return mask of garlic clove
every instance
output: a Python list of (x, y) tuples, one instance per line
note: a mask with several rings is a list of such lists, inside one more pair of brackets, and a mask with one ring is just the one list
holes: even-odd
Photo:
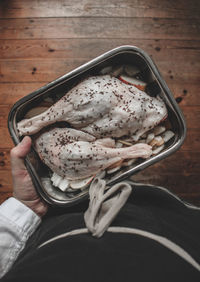
[(120, 166), (115, 167), (110, 169), (107, 169), (107, 173), (110, 174), (111, 174), (117, 171), (122, 167)]
[(160, 146), (155, 148), (156, 149), (152, 150), (152, 155), (156, 155), (161, 152), (164, 148), (165, 147), (164, 144)]
[(149, 143), (154, 139), (155, 135), (154, 133), (150, 133), (147, 135), (146, 142), (147, 144), (151, 144)]
[(165, 132), (166, 128), (163, 126), (156, 126), (153, 130), (153, 132), (155, 135), (159, 135), (164, 132)]
[(73, 189), (83, 189), (87, 187), (93, 179), (94, 177), (95, 176), (91, 176), (89, 177), (84, 179), (74, 180), (70, 181), (70, 187)]
[(162, 135), (161, 135), (165, 143), (169, 141), (175, 134), (175, 133), (170, 130), (165, 131)]

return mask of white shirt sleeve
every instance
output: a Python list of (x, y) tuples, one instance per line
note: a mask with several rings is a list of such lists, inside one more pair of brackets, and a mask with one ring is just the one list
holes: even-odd
[(18, 256), (25, 246), (26, 242), (36, 229), (41, 221), (40, 217), (30, 209), (22, 203), (15, 198), (11, 197), (2, 204), (0, 206), (0, 278), (4, 276), (12, 266)]

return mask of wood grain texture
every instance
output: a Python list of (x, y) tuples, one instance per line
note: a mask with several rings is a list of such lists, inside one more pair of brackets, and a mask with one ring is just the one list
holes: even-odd
[(92, 38), (89, 40), (86, 38), (69, 38), (64, 39), (14, 39), (10, 40), (6, 39), (0, 39), (0, 59), (23, 59), (38, 58), (38, 54), (40, 54), (40, 58), (48, 59), (59, 58), (80, 58), (87, 59), (93, 58), (115, 47), (128, 44), (131, 45), (135, 45), (146, 51), (151, 56), (158, 58), (165, 56), (169, 59), (171, 55), (175, 57), (180, 57), (184, 55), (187, 55), (189, 59), (199, 55), (200, 48), (198, 40), (192, 41), (185, 40), (149, 39), (145, 39), (131, 38), (127, 39), (119, 38), (106, 39), (96, 38)]
[(85, 38), (89, 39), (94, 38), (122, 38), (127, 39), (131, 38), (148, 39), (152, 38), (157, 39), (195, 40), (200, 39), (200, 20), (196, 19), (195, 23), (188, 18), (187, 19), (167, 18), (144, 18), (132, 18), (105, 18), (99, 17), (95, 18), (95, 25), (92, 17), (81, 18), (81, 17), (76, 18), (52, 18), (26, 19), (0, 19), (0, 31), (2, 39), (29, 39), (52, 38), (52, 39), (59, 38)]
[(188, 1), (182, 0), (175, 1), (171, 0), (153, 0), (149, 1), (143, 0), (137, 1), (139, 0), (97, 0), (93, 1), (89, 0), (59, 1), (51, 0), (33, 0), (29, 1), (25, 0), (10, 0), (9, 2), (6, 0), (1, 0), (1, 8), (0, 17), (5, 18), (19, 18), (34, 17), (38, 18), (55, 17), (123, 17), (158, 17), (162, 18), (166, 17), (175, 18), (198, 18), (199, 16), (198, 12), (200, 8), (199, 0)]
[[(13, 82), (13, 80), (16, 82), (49, 82), (56, 79), (58, 77), (63, 75), (85, 63), (91, 59), (89, 58), (79, 58), (75, 57), (73, 58), (69, 57), (67, 58), (48, 58), (44, 59), (40, 58), (28, 59), (5, 59), (0, 61), (1, 65), (0, 72), (0, 82)], [(153, 60), (159, 63), (157, 63), (158, 68), (162, 70), (161, 72), (163, 77), (165, 78), (167, 82), (172, 82), (178, 83), (182, 85), (189, 82), (191, 84), (197, 84), (199, 80), (200, 67), (198, 63), (195, 59), (199, 59), (199, 52), (196, 52), (196, 56), (184, 54), (185, 58), (184, 62), (181, 56), (176, 58), (175, 54), (171, 55), (172, 61), (176, 60), (177, 64), (173, 65), (168, 64), (170, 56), (165, 57), (160, 61), (161, 56), (156, 56), (156, 59)]]
[[(134, 40), (114, 39), (110, 40), (96, 39), (68, 39), (46, 40), (41, 39), (39, 40), (0, 40), (0, 82), (37, 82), (41, 81), (45, 83), (51, 81), (77, 67), (97, 56), (117, 46), (129, 44), (138, 46), (147, 52), (152, 57), (169, 85), (175, 83), (182, 86), (184, 91), (184, 85), (188, 84), (192, 87), (199, 82), (200, 65), (199, 64), (200, 56), (199, 41), (192, 41), (182, 40), (178, 41), (170, 40), (146, 40), (140, 39)], [(172, 62), (176, 61), (176, 64), (169, 64), (170, 60)]]
[(34, 0), (30, 1), (22, 0), (1, 0), (0, 5), (0, 203), (12, 194), (12, 182), (10, 168), (10, 159), (9, 152), (13, 145), (7, 126), (7, 116), (13, 104), (23, 97), (34, 91), (40, 87), (99, 55), (113, 48), (123, 45), (135, 45), (146, 51), (153, 59), (176, 99), (185, 117), (187, 124), (187, 137), (179, 151), (160, 162), (155, 164), (134, 176), (134, 180), (164, 186), (185, 200), (200, 206), (200, 122), (200, 96), (199, 92), (200, 84), (200, 0), (187, 1), (183, 0), (174, 1), (170, 0), (109, 0), (76, 0), (72, 1), (66, 0)]

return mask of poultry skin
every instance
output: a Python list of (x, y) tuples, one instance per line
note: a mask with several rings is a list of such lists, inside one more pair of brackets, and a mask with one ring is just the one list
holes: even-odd
[(151, 97), (144, 92), (131, 85), (128, 85), (122, 82), (118, 79), (109, 75), (105, 75), (101, 76), (93, 76), (86, 79), (73, 88), (57, 102), (44, 112), (34, 117), (20, 121), (17, 125), (20, 135), (31, 135), (36, 133), (45, 127), (59, 121), (65, 121), (69, 123), (71, 127), (84, 131), (98, 138), (111, 137), (120, 137), (126, 135), (132, 136), (133, 140), (137, 141), (142, 134), (152, 128), (167, 116), (167, 110), (163, 101), (155, 97)]
[(83, 179), (96, 174), (100, 171), (121, 160), (131, 158), (147, 158), (152, 154), (151, 146), (141, 143), (125, 148), (114, 148), (115, 144), (114, 140), (110, 138), (97, 139), (93, 136), (78, 130), (70, 128), (55, 128), (41, 134), (35, 141), (35, 147), (42, 161), (56, 173), (64, 178), (71, 180)]

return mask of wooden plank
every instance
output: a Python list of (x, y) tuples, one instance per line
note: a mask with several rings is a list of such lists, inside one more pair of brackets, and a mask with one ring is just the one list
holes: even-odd
[(12, 188), (12, 179), (11, 170), (2, 170), (1, 168), (0, 173), (0, 192), (11, 192)]
[[(74, 69), (79, 66), (89, 61), (89, 60), (81, 58), (60, 58), (44, 59), (36, 58), (34, 59), (21, 60), (19, 59), (11, 59), (1, 60), (0, 65), (0, 82), (50, 82)], [(198, 56), (195, 56), (191, 59), (186, 57), (184, 62), (181, 57), (177, 57), (176, 64), (171, 64), (174, 62), (173, 58), (166, 61), (165, 57), (162, 58), (162, 60), (156, 59), (157, 65), (162, 75), (167, 82), (178, 82), (183, 85), (186, 83), (195, 84), (199, 83), (200, 66), (198, 63)]]
[(9, 148), (13, 147), (13, 143), (12, 141), (8, 130), (7, 127), (0, 127), (0, 148)]
[(10, 148), (4, 148), (6, 149), (0, 148), (0, 170), (10, 170)]
[(39, 82), (44, 82), (44, 84), (54, 80), (68, 72), (85, 63), (85, 60), (81, 59), (35, 59), (29, 60), (2, 60), (0, 66), (0, 82)]
[(10, 82), (12, 83), (0, 83), (0, 105), (4, 104), (7, 105), (12, 105), (20, 99), (25, 96), (29, 94), (46, 84), (43, 82), (22, 83), (14, 83)]
[(164, 39), (160, 40), (152, 39), (134, 39), (130, 38), (128, 39), (118, 38), (110, 39), (92, 38), (88, 39), (82, 38), (72, 38), (68, 39), (14, 39), (10, 40), (4, 39), (0, 39), (0, 59), (16, 59), (45, 58), (79, 58), (88, 59), (93, 58), (101, 54), (118, 46), (125, 45), (132, 45), (137, 46), (144, 50), (158, 61), (162, 61), (166, 57), (166, 61), (172, 57), (172, 59), (179, 57), (184, 58), (184, 61), (190, 59), (193, 63), (195, 55), (199, 59), (200, 41), (196, 40), (189, 41), (187, 40), (168, 40)]
[[(178, 194), (184, 193), (185, 194), (189, 194), (191, 193), (199, 195), (199, 191), (200, 187), (199, 182), (199, 176), (197, 175), (189, 175), (186, 177), (183, 176), (182, 173), (174, 175), (167, 174), (159, 176), (158, 173), (153, 175), (152, 173), (147, 172), (146, 168), (143, 172), (138, 174), (131, 178), (136, 182), (149, 184), (161, 186), (170, 189), (173, 193)], [(166, 170), (167, 172), (167, 167)]]
[[(3, 104), (9, 104), (11, 105), (23, 97), (29, 94), (38, 89), (46, 84), (46, 82), (27, 82), (21, 83), (15, 82), (13, 82), (8, 83), (0, 83), (0, 105)], [(188, 106), (200, 106), (200, 102), (199, 95), (198, 96), (200, 85), (199, 87), (199, 82), (195, 84), (190, 84), (192, 83), (186, 82), (182, 83), (182, 81), (175, 82), (169, 78), (166, 81), (174, 96), (177, 99), (182, 110), (185, 111), (183, 107)]]
[(0, 168), (0, 204), (8, 198), (12, 196), (12, 178), (11, 171), (9, 170), (1, 170)]
[(187, 126), (190, 130), (193, 129), (197, 130), (198, 133), (200, 133), (199, 127), (200, 119), (200, 107), (198, 106), (191, 107), (185, 106), (186, 107), (181, 107), (183, 113), (186, 121)]
[(165, 79), (172, 93), (172, 94), (179, 104), (180, 108), (184, 110), (183, 106), (195, 106), (193, 105), (199, 106), (200, 104), (200, 100), (198, 96), (199, 83), (194, 84), (189, 82), (181, 81), (177, 82), (173, 82), (170, 78), (166, 79)]
[(12, 193), (10, 192), (4, 192), (6, 193), (2, 192), (1, 191), (0, 189), (0, 205), (2, 203), (10, 197), (12, 196)]
[(1, 0), (0, 18), (17, 18), (34, 17), (105, 17), (155, 17), (165, 17), (172, 18), (176, 17), (181, 18), (194, 18), (198, 17), (200, 9), (199, 2), (198, 0), (188, 1), (182, 0), (178, 1), (166, 0), (158, 1), (160, 0), (148, 0), (148, 3), (144, 0), (137, 1), (137, 0), (97, 0), (90, 1), (86, 0), (62, 1), (47, 0), (30, 0), (32, 1), (22, 0), (19, 1), (15, 0), (9, 1), (5, 0)]
[(7, 123), (8, 113), (9, 113), (12, 106), (13, 105), (1, 105), (0, 103), (0, 130), (1, 128), (5, 128), (7, 127)]
[(200, 170), (200, 165), (199, 161), (200, 157), (200, 152), (192, 152), (185, 151), (181, 148), (180, 150), (168, 157), (158, 162), (151, 167), (146, 170), (144, 170), (145, 175), (150, 175), (162, 178), (166, 176), (166, 175), (170, 175), (170, 177), (175, 177), (176, 179), (175, 175), (183, 174), (183, 177), (187, 177), (191, 175), (195, 175), (200, 178), (199, 172)]
[(200, 142), (200, 138), (199, 129), (190, 129), (188, 126), (187, 128), (187, 135), (183, 145), (182, 146), (182, 150), (187, 151), (195, 151), (193, 152), (199, 151), (200, 145), (199, 147)]
[(0, 31), (1, 39), (26, 39), (55, 38), (119, 38), (130, 39), (128, 38), (137, 39), (161, 39), (192, 40), (200, 40), (200, 20), (198, 19), (193, 20), (186, 18), (187, 19), (167, 18), (95, 18), (95, 25), (93, 18), (89, 17), (87, 18), (40, 18), (36, 20), (34, 19), (0, 19)]

